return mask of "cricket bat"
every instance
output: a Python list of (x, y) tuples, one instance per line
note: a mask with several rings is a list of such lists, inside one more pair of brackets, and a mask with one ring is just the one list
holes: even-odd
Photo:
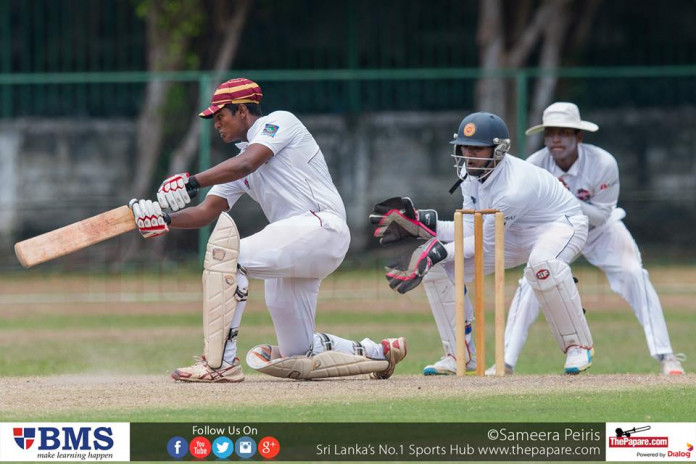
[(26, 268), (63, 256), (130, 231), (136, 229), (133, 212), (125, 205), (100, 214), (32, 238), (16, 243), (14, 249), (19, 262)]
[[(15, 253), (20, 263), (26, 268), (66, 255), (122, 234), (137, 229), (134, 216), (129, 206), (125, 205), (92, 217), (20, 242), (15, 244)], [(198, 190), (187, 183), (185, 186), (190, 199), (196, 198)]]

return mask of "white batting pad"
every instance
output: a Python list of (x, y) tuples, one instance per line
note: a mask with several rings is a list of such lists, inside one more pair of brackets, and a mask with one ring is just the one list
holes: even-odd
[(203, 282), (203, 317), (204, 321), (205, 355), (207, 363), (213, 368), (219, 368), (222, 364), (225, 345), (229, 337), (230, 327), (238, 301), (237, 297), (237, 263), (240, 245), (240, 237), (235, 223), (228, 214), (222, 213), (218, 219), (217, 224), (208, 241), (204, 263)]
[(280, 357), (278, 347), (270, 345), (258, 345), (250, 350), (247, 355), (246, 362), (250, 367), (268, 375), (281, 378), (304, 379), (315, 379), (358, 375), (385, 371), (389, 365), (387, 360), (375, 360), (361, 356), (334, 351), (326, 351), (311, 357), (301, 355), (286, 357)]
[(553, 259), (525, 269), (525, 277), (532, 287), (553, 334), (562, 350), (566, 352), (569, 347), (576, 346), (588, 349), (593, 348), (593, 341), (582, 307), (578, 291), (572, 277), (570, 267), (562, 261)]

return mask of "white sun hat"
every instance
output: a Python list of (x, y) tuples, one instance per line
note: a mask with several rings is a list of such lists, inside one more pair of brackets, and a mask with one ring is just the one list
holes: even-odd
[(598, 130), (598, 125), (588, 121), (581, 120), (579, 110), (576, 104), (565, 102), (557, 102), (552, 104), (543, 111), (542, 124), (534, 126), (525, 131), (525, 135), (531, 135), (542, 131), (547, 127), (551, 127), (572, 128), (587, 131), (594, 132)]

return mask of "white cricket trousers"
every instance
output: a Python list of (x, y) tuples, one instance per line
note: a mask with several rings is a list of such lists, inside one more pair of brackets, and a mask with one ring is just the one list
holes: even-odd
[[(543, 262), (556, 259), (568, 264), (580, 253), (587, 239), (587, 219), (583, 214), (569, 217), (564, 216), (555, 222), (543, 224), (537, 227), (521, 230), (505, 231), (505, 268), (513, 268), (525, 263), (529, 266), (534, 266)], [(488, 275), (494, 272), (495, 267), (495, 253), (491, 250), (484, 254), (484, 274)], [(474, 258), (465, 259), (465, 282), (472, 282), (474, 277)], [(444, 266), (451, 280), (454, 281), (454, 261), (448, 259)], [(488, 243), (489, 238), (485, 238), (484, 243)], [(469, 236), (465, 240), (474, 238)], [(489, 242), (493, 242), (492, 237)]]
[[(505, 268), (512, 268), (525, 263), (530, 266), (556, 259), (568, 264), (581, 252), (588, 236), (587, 218), (581, 215), (569, 217), (564, 217), (555, 222), (524, 230), (505, 231)], [(427, 293), (439, 330), (445, 352), (451, 354), (454, 344), (454, 297), (447, 298), (447, 304), (433, 304), (432, 291)], [(484, 255), (484, 274), (494, 273), (495, 257), (494, 252), (491, 250)], [(465, 282), (472, 282), (474, 275), (474, 257), (465, 260)], [(450, 282), (454, 283), (454, 262), (449, 260), (442, 265), (447, 273)], [(535, 306), (534, 319), (538, 314), (539, 308), (531, 286), (522, 278), (525, 288), (534, 300)], [(467, 294), (467, 320), (471, 319), (472, 308)], [(505, 362), (509, 364), (507, 343), (509, 326), (506, 326), (506, 343)], [(549, 308), (553, 312), (559, 308)], [(450, 291), (454, 292), (453, 284)]]
[(317, 300), (321, 281), (339, 267), (347, 252), (350, 241), (350, 233), (346, 222), (339, 216), (331, 212), (309, 212), (272, 223), (259, 232), (241, 240), (238, 263), (245, 268), (249, 278), (264, 279), (265, 301), (273, 321), (281, 356), (303, 355), (312, 349)]
[[(616, 208), (608, 222), (589, 231), (587, 243), (581, 252), (588, 262), (602, 270), (606, 275), (612, 290), (627, 301), (644, 330), (649, 352), (652, 357), (659, 359), (660, 355), (673, 353), (668, 331), (659, 297), (650, 281), (648, 272), (643, 268), (641, 254), (634, 239), (621, 220), (626, 214), (621, 208)], [(521, 280), (509, 311), (505, 337), (505, 363), (511, 366), (515, 366), (527, 337), (529, 329), (538, 316), (539, 308), (535, 295), (524, 279)]]

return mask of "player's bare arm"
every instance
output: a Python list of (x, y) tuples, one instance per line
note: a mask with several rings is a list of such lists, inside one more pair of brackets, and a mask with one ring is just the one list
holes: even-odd
[(273, 152), (267, 147), (261, 144), (254, 143), (248, 146), (244, 152), (237, 156), (229, 159), (207, 170), (195, 175), (195, 177), (201, 187), (206, 187), (233, 181), (240, 179), (250, 174), (255, 171), (265, 163), (273, 156)]
[(180, 229), (196, 229), (207, 225), (217, 219), (221, 214), (229, 209), (229, 207), (226, 199), (215, 195), (208, 195), (200, 205), (176, 212), (170, 214), (171, 223), (169, 228)]
[(190, 176), (189, 173), (180, 173), (169, 177), (160, 186), (157, 193), (158, 202), (163, 210), (178, 211), (186, 207), (197, 192), (200, 187), (207, 187), (240, 179), (252, 173), (265, 163), (273, 156), (273, 152), (267, 147), (261, 144), (251, 144), (244, 152), (194, 176)]

